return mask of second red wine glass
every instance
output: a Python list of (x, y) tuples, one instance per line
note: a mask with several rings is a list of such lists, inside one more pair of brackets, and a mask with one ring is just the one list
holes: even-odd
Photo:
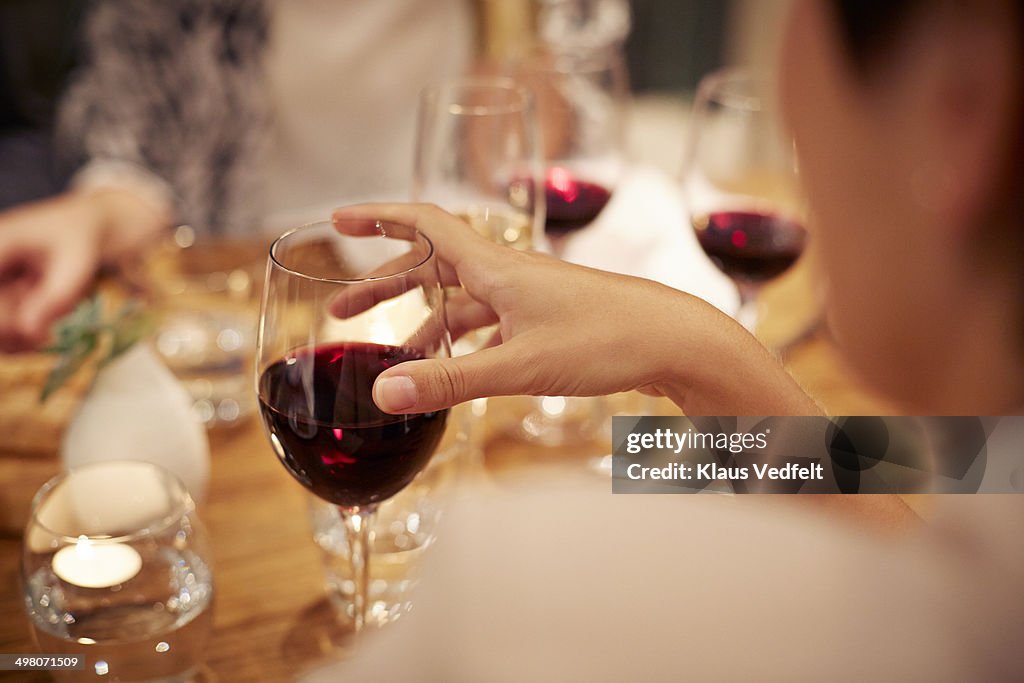
[(684, 165), (683, 189), (691, 223), (700, 246), (715, 265), (737, 285), (741, 303), (736, 319), (751, 332), (756, 331), (758, 295), (762, 286), (788, 271), (802, 255), (808, 238), (804, 226), (805, 206), (800, 188), (793, 143), (781, 124), (771, 79), (745, 69), (729, 69), (710, 74), (701, 81), (691, 116), (689, 142)]
[(561, 253), (565, 238), (592, 223), (609, 202), (623, 172), (624, 117), (628, 88), (626, 71), (620, 50), (615, 46), (596, 48), (545, 46), (536, 46), (514, 62), (514, 73), (533, 93), (536, 99), (543, 143), (545, 213), (545, 231), (556, 253)]

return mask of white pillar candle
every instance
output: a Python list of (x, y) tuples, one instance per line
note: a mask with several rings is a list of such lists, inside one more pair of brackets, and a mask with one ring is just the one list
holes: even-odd
[(94, 542), (85, 537), (80, 537), (76, 544), (62, 548), (53, 557), (52, 566), (54, 573), (60, 578), (68, 583), (87, 588), (104, 588), (124, 583), (138, 574), (142, 565), (142, 558), (134, 548), (122, 543), (114, 543)]

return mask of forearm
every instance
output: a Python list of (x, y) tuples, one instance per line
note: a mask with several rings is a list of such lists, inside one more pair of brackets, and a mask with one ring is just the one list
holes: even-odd
[(661, 356), (662, 375), (667, 379), (656, 388), (673, 401), (687, 415), (824, 415), (822, 409), (795, 381), (765, 347), (733, 320), (707, 304), (693, 305), (694, 299), (687, 297), (669, 322), (677, 329), (663, 333), (664, 341), (655, 341), (671, 351)]
[[(670, 379), (658, 388), (687, 415), (822, 416), (825, 412), (792, 378), (775, 358), (751, 335), (717, 311), (707, 310), (700, 316), (687, 315), (685, 332), (692, 336), (692, 343), (676, 345), (675, 359), (667, 359)], [(921, 520), (899, 495), (879, 495), (806, 494), (789, 497), (792, 502), (805, 508), (823, 511), (867, 528), (888, 533), (896, 533), (913, 529)]]
[(126, 188), (105, 187), (92, 190), (78, 191), (82, 200), (88, 202), (97, 213), (101, 240), (100, 254), (104, 265), (115, 265), (122, 260), (133, 256), (160, 238), (170, 226), (172, 214), (168, 207)]
[(908, 531), (914, 528), (921, 522), (921, 517), (897, 494), (811, 494), (797, 496), (793, 501), (806, 507), (812, 507), (854, 522), (860, 526), (887, 533), (898, 533)]

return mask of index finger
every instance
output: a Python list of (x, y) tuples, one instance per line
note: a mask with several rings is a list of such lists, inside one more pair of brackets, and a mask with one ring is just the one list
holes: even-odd
[(354, 234), (378, 234), (380, 230), (376, 226), (376, 220), (402, 224), (415, 228), (426, 235), (434, 245), (437, 255), (459, 272), (460, 264), (464, 269), (467, 264), (491, 260), (499, 254), (501, 247), (486, 240), (459, 218), (431, 204), (371, 203), (338, 208), (332, 214), (332, 219), (340, 230)]

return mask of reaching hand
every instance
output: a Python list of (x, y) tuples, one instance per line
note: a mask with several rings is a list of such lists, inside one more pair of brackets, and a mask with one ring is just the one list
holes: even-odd
[[(459, 219), (431, 205), (371, 204), (337, 209), (332, 216), (339, 230), (352, 234), (370, 233), (377, 219), (415, 227), (430, 238), (437, 252), (443, 285), (463, 287), (463, 291), (449, 299), (448, 321), (454, 335), (495, 323), (499, 324), (499, 344), (458, 358), (410, 361), (384, 372), (375, 383), (374, 398), (381, 409), (395, 414), (438, 410), (476, 397), (517, 394), (591, 396), (637, 389), (670, 397), (689, 414), (815, 414), (819, 410), (760, 345), (736, 323), (700, 299), (647, 280), (572, 265), (538, 253), (516, 251), (486, 241)], [(335, 302), (336, 314), (349, 315), (359, 311), (345, 309), (344, 302)]]
[(0, 351), (20, 351), (34, 348), (45, 341), (52, 323), (61, 315), (71, 309), (85, 292), (101, 264), (112, 261), (138, 248), (168, 223), (164, 212), (125, 191), (111, 189), (87, 193), (71, 192), (0, 213)]

